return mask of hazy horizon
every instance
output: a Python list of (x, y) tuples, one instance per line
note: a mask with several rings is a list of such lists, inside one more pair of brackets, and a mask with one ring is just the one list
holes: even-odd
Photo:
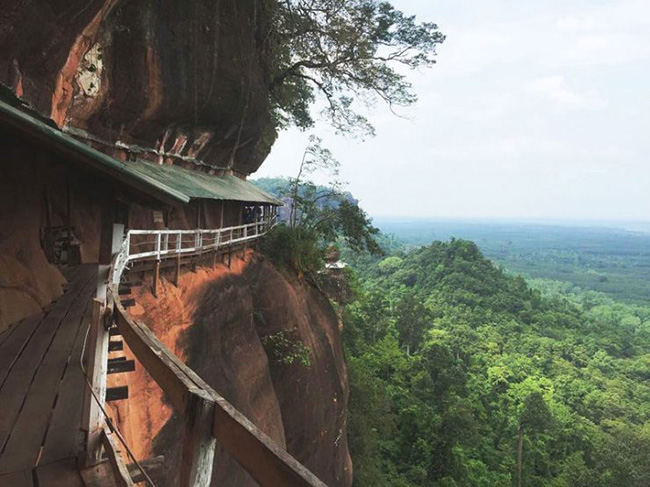
[[(650, 27), (650, 2), (635, 0), (607, 0), (533, 1), (523, 4), (509, 0), (478, 2), (466, 0), (443, 0), (434, 3), (423, 0), (402, 0), (393, 2), (406, 12), (437, 23), (448, 38), (439, 50), (438, 63), (433, 69), (410, 75), (420, 102), (411, 109), (398, 111), (408, 119), (396, 117), (380, 104), (368, 113), (377, 130), (377, 136), (364, 142), (335, 136), (323, 121), (315, 130), (342, 163), (341, 175), (369, 214), (388, 216), (418, 215), (423, 217), (627, 221), (649, 220), (650, 194), (646, 189), (650, 174), (647, 156), (650, 152)], [(282, 133), (272, 153), (255, 177), (295, 174), (309, 134), (292, 130)]]

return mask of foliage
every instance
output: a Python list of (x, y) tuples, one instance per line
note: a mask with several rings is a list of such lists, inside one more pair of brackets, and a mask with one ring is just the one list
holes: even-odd
[(262, 338), (262, 342), (264, 346), (270, 353), (270, 357), (278, 363), (285, 365), (291, 365), (295, 364), (307, 367), (311, 366), (311, 349), (305, 345), (290, 332), (280, 331), (276, 333), (268, 335)]
[(260, 245), (260, 251), (265, 255), (278, 267), (302, 273), (312, 270), (321, 268), (325, 257), (326, 248), (321, 242), (319, 236), (312, 230), (301, 227), (292, 227), (282, 224), (277, 226), (265, 236)]
[[(322, 146), (322, 142), (319, 138), (312, 136), (304, 154), (296, 177), (287, 179), (284, 185), (276, 181), (272, 185), (289, 206), (289, 214), (285, 222), (271, 232), (263, 245), (263, 251), (277, 264), (283, 267), (296, 270), (300, 273), (319, 270), (322, 266), (326, 247), (339, 240), (356, 252), (367, 252), (379, 255), (382, 251), (375, 238), (379, 231), (373, 226), (369, 217), (349, 195), (342, 190), (343, 185), (338, 178), (339, 164), (330, 151)], [(318, 172), (323, 173), (330, 181), (329, 187), (319, 186), (307, 178)]]
[(650, 381), (650, 308), (617, 302), (604, 295), (592, 292), (569, 293), (554, 282), (538, 281), (533, 289), (522, 279), (507, 274), (483, 256), (475, 244), (460, 239), (445, 243), (440, 242), (406, 253), (398, 251), (385, 258), (361, 258), (355, 262), (358, 278), (357, 301), (344, 308), (344, 338), (350, 370), (350, 446), (355, 463), (355, 486), (517, 486), (518, 462), (521, 458), (521, 486), (530, 487), (643, 486), (650, 477)]
[(413, 68), (431, 66), (435, 61), (435, 47), (445, 39), (434, 23), (418, 23), (415, 18), (395, 9), (388, 1), (370, 0), (277, 0), (271, 35), (272, 56), (270, 91), (277, 123), (283, 125), (290, 123), (302, 128), (311, 127), (314, 122), (309, 108), (319, 95), (326, 100), (325, 113), (335, 128), (343, 132), (356, 131), (372, 134), (372, 127), (366, 118), (355, 111), (353, 100), (360, 99), (369, 102), (377, 98), (392, 106), (406, 106), (417, 100), (400, 67)]

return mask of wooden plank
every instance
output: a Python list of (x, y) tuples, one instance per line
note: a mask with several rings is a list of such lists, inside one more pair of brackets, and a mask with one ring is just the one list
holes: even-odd
[(123, 461), (117, 444), (108, 428), (104, 428), (102, 436), (102, 443), (111, 465), (115, 481), (117, 487), (133, 487), (134, 485), (127, 468)]
[(15, 332), (17, 328), (24, 320), (24, 319), (18, 322), (9, 324), (7, 328), (4, 331), (0, 332), (0, 348), (2, 345), (7, 339), (10, 336)]
[(10, 474), (0, 475), (0, 487), (33, 487), (33, 478), (31, 470), (23, 470), (23, 471), (8, 473)]
[(8, 432), (4, 451), (0, 461), (0, 473), (36, 465), (52, 414), (64, 374), (68, 365), (75, 342), (80, 331), (82, 319), (94, 290), (94, 281), (90, 279), (74, 301), (57, 329), (29, 387), (18, 416)]
[(92, 318), (87, 312), (84, 317), (80, 331), (77, 336), (72, 353), (61, 384), (50, 424), (48, 429), (39, 463), (45, 464), (71, 457), (77, 457), (80, 451), (82, 435), (81, 424), (83, 414), (84, 396), (81, 392), (85, 390), (86, 384), (80, 364), (86, 331)]
[(122, 299), (121, 301), (122, 305), (124, 308), (128, 308), (134, 306), (136, 302), (135, 299), (131, 298), (127, 299)]
[(17, 360), (10, 374), (0, 388), (0, 448), (3, 448), (12, 429), (19, 412), (25, 401), (31, 384), (35, 377), (39, 367), (52, 343), (59, 328), (69, 310), (74, 304), (79, 293), (92, 282), (92, 278), (86, 275), (87, 279), (73, 282), (68, 292), (63, 296), (34, 333), (27, 347)]
[(84, 487), (83, 480), (78, 470), (75, 458), (70, 458), (62, 461), (40, 466), (36, 470), (36, 474), (38, 487)]
[(109, 341), (109, 346), (108, 351), (110, 352), (119, 351), (123, 351), (124, 349), (123, 341)]
[(43, 315), (39, 314), (25, 319), (18, 324), (14, 326), (13, 332), (7, 338), (0, 346), (0, 388), (16, 362), (27, 346), (33, 334), (43, 319)]

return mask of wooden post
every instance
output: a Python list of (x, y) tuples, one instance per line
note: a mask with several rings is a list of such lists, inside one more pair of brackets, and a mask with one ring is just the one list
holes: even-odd
[(112, 469), (113, 476), (116, 487), (134, 487), (135, 485), (130, 475), (128, 468), (124, 463), (120, 455), (121, 451), (116, 442), (114, 441), (113, 436), (107, 426), (102, 430), (101, 440), (105, 450)]
[(175, 284), (178, 288), (179, 283), (181, 268), (181, 260), (182, 238), (182, 233), (177, 233), (176, 250), (177, 254), (176, 261)]
[(216, 440), (212, 434), (212, 430), (214, 422), (214, 413), (215, 403), (208, 393), (202, 390), (190, 391), (184, 417), (184, 430), (180, 482), (180, 487), (209, 487), (211, 482)]
[(92, 391), (87, 387), (85, 391), (85, 397), (82, 428), (85, 429), (86, 435), (85, 451), (81, 462), (86, 466), (91, 466), (101, 462), (101, 437), (103, 432), (104, 422), (103, 414), (97, 400), (103, 405), (105, 404), (108, 349), (109, 339), (109, 334), (104, 325), (103, 315), (104, 311), (104, 299), (94, 298), (92, 320), (90, 326), (86, 359), (86, 374), (92, 386)]
[(44, 239), (45, 243), (45, 254), (47, 259), (49, 263), (54, 263), (54, 242), (52, 232), (52, 210), (49, 191), (49, 187), (46, 185), (44, 189), (45, 215), (46, 222)]
[(66, 190), (67, 196), (66, 200), (67, 212), (66, 219), (67, 217), (66, 225), (67, 223), (67, 263), (70, 264), (71, 260), (72, 236), (72, 202), (71, 185), (69, 175), (69, 171), (66, 174)]
[(99, 258), (98, 279), (96, 297), (105, 303), (107, 290), (109, 273), (112, 260), (114, 246), (114, 223), (115, 217), (113, 195), (111, 192), (103, 195), (103, 200), (101, 210), (100, 243), (99, 241)]
[(160, 277), (160, 267), (161, 261), (157, 259), (155, 266), (155, 270), (153, 284), (152, 293), (157, 299), (158, 295), (158, 284)]

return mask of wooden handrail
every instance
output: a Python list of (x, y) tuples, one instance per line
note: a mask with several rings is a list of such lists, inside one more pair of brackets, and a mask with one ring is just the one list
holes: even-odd
[[(214, 439), (218, 440), (240, 465), (263, 487), (326, 487), (326, 485), (265, 434), (225, 399), (215, 391), (159, 341), (147, 326), (131, 319), (119, 300), (114, 300), (115, 322), (121, 334), (136, 357), (169, 398), (173, 408), (184, 414), (185, 428), (183, 443), (183, 461), (181, 471), (181, 486), (209, 486), (214, 452)], [(117, 296), (117, 286), (113, 285), (113, 296)]]

